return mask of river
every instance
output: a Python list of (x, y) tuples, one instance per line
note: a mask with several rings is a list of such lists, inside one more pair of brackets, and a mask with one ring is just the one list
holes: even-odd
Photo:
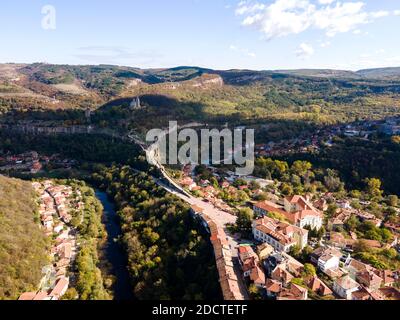
[(111, 271), (115, 278), (115, 282), (113, 288), (115, 300), (133, 300), (134, 298), (128, 271), (126, 267), (127, 262), (126, 253), (119, 242), (115, 241), (121, 234), (121, 230), (118, 216), (115, 210), (113, 203), (110, 202), (106, 193), (98, 190), (96, 190), (96, 196), (101, 202), (104, 208), (104, 212), (103, 221), (105, 225), (108, 236), (105, 248), (104, 247), (105, 257), (112, 267)]

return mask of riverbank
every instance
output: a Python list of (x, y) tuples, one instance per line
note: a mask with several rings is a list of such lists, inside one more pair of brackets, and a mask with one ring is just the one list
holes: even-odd
[(109, 199), (106, 193), (97, 189), (95, 193), (97, 199), (103, 204), (103, 218), (102, 220), (107, 233), (107, 238), (102, 249), (102, 259), (105, 260), (106, 267), (112, 275), (114, 280), (112, 287), (114, 298), (114, 300), (133, 300), (134, 298), (133, 291), (131, 286), (129, 274), (127, 268), (127, 259), (126, 254), (122, 246), (118, 240), (121, 235), (121, 229), (118, 215), (113, 204)]

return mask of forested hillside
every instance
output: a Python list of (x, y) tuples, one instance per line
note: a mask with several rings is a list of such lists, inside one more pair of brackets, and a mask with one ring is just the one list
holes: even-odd
[(36, 204), (34, 198), (34, 192), (29, 182), (7, 178), (0, 175), (0, 283), (0, 299), (17, 299), (21, 293), (28, 291), (36, 290), (42, 277), (41, 270), (48, 260), (48, 254), (46, 250), (48, 244), (44, 234), (40, 227), (36, 209)]
[(169, 299), (217, 299), (221, 296), (216, 268), (211, 245), (207, 239), (208, 235), (203, 233), (200, 225), (194, 221), (190, 215), (188, 206), (175, 196), (169, 195), (155, 184), (147, 174), (143, 173), (138, 174), (128, 167), (114, 167), (109, 169), (105, 169), (93, 175), (94, 181), (102, 188), (106, 189), (108, 193), (115, 201), (120, 214), (123, 235), (122, 239), (128, 255), (128, 268), (133, 285), (135, 297), (140, 300)]
[[(83, 111), (88, 108), (97, 110), (92, 119), (99, 125), (126, 125), (155, 127), (166, 123), (170, 119), (186, 121), (202, 121), (223, 123), (236, 121), (297, 120), (323, 124), (367, 118), (381, 118), (398, 113), (400, 108), (400, 71), (395, 68), (388, 69), (362, 70), (358, 72), (335, 70), (302, 70), (268, 71), (234, 70), (221, 71), (194, 67), (184, 67), (146, 70), (135, 68), (101, 65), (102, 66), (78, 66), (41, 64), (23, 65), (0, 65), (0, 118), (8, 118), (20, 119), (22, 114), (27, 119), (37, 119), (64, 120), (69, 123), (86, 122)], [(142, 108), (133, 111), (130, 107), (131, 98), (141, 96)], [(75, 110), (69, 113), (64, 110)]]

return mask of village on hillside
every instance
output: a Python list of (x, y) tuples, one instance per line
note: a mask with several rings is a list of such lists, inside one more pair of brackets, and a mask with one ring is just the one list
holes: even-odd
[[(400, 300), (400, 270), (399, 251), (400, 221), (394, 218), (400, 213), (398, 199), (394, 197), (389, 210), (382, 201), (372, 210), (373, 201), (362, 198), (359, 194), (337, 196), (339, 193), (325, 192), (285, 195), (279, 181), (267, 180), (251, 176), (239, 177), (229, 170), (208, 165), (192, 166), (187, 164), (179, 174), (179, 183), (186, 190), (219, 210), (237, 217), (236, 225), (227, 225), (225, 231), (220, 228), (210, 231), (214, 250), (223, 250), (220, 255), (216, 252), (218, 268), (227, 280), (227, 294), (242, 296), (237, 284), (243, 281), (246, 285), (247, 291), (252, 299), (283, 300)], [(191, 209), (209, 226), (210, 221), (200, 208), (195, 206)], [(238, 240), (235, 249), (228, 241), (225, 232), (229, 232)], [(235, 262), (239, 262), (241, 273), (238, 283), (233, 269)], [(231, 254), (232, 249), (236, 250), (237, 256)], [(225, 271), (230, 268), (231, 277)], [(376, 212), (391, 212), (380, 214)]]
[(50, 240), (51, 244), (49, 255), (51, 263), (42, 269), (43, 277), (39, 285), (39, 289), (34, 292), (26, 292), (21, 295), (19, 300), (57, 300), (61, 299), (68, 289), (70, 285), (74, 280), (70, 276), (79, 247), (79, 243), (77, 237), (77, 229), (70, 223), (74, 215), (70, 212), (80, 212), (84, 207), (81, 194), (79, 190), (75, 190), (70, 186), (56, 184), (49, 180), (41, 182), (33, 182), (32, 184), (38, 196), (39, 212), (42, 227), (43, 231)]

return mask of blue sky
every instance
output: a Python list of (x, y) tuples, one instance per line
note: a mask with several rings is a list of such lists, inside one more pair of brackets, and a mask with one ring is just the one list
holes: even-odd
[[(2, 0), (0, 4), (0, 37), (1, 41), (0, 62), (38, 62), (80, 64), (116, 64), (147, 68), (154, 67), (169, 67), (181, 65), (194, 65), (219, 69), (243, 68), (254, 69), (329, 68), (355, 70), (375, 67), (400, 66), (400, 1), (396, 0), (268, 0), (251, 1), (229, 0), (89, 0), (82, 1), (41, 0)], [(42, 8), (50, 4), (55, 10), (55, 29), (42, 28), (42, 20), (49, 17), (48, 13), (42, 14)]]

